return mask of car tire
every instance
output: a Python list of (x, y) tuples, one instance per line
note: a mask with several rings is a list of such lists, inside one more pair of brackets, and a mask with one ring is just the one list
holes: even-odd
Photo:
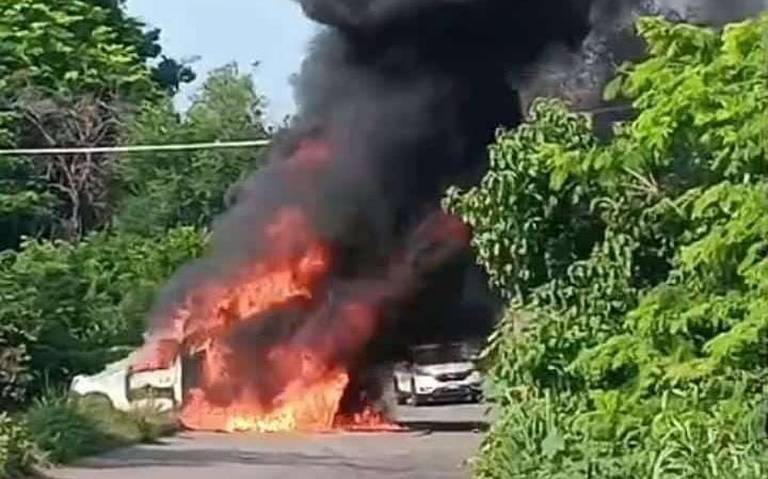
[(410, 385), (410, 389), (409, 393), (407, 397), (407, 404), (415, 407), (421, 405), (417, 395), (416, 390), (415, 380), (411, 377)]
[(399, 390), (398, 383), (397, 378), (393, 379), (393, 383), (394, 391), (396, 399), (398, 405), (404, 405), (407, 403), (408, 399), (408, 395), (405, 393)]
[(428, 401), (424, 396), (420, 396), (417, 392), (415, 382), (412, 378), (411, 383), (411, 391), (409, 395), (408, 402), (410, 406), (419, 407), (425, 405)]

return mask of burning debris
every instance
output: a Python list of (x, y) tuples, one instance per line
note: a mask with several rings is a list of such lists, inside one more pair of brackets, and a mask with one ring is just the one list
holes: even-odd
[(299, 114), (272, 147), (270, 164), (253, 175), (237, 192), (235, 205), (216, 223), (209, 255), (183, 268), (165, 289), (151, 315), (150, 335), (137, 370), (161, 367), (178, 354), (199, 359), (197, 380), (184, 403), (181, 420), (188, 428), (230, 431), (322, 430), (390, 427), (381, 372), (411, 343), (484, 334), (492, 322), (491, 295), (474, 280), (467, 227), (440, 211), (439, 200), (447, 185), (475, 181), (485, 165), (485, 148), (497, 127), (520, 122), (519, 100), (507, 80), (510, 72), (530, 62), (552, 42), (576, 46), (588, 31), (591, 1), (581, 0), (300, 0), (305, 13), (327, 27), (316, 39), (296, 83)]

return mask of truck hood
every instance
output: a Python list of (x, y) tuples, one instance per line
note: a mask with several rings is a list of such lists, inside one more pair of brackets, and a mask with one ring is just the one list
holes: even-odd
[(135, 351), (122, 359), (106, 365), (101, 371), (93, 374), (81, 374), (76, 376), (80, 380), (87, 379), (85, 380), (98, 381), (117, 373), (122, 373), (126, 372), (137, 358), (138, 351)]

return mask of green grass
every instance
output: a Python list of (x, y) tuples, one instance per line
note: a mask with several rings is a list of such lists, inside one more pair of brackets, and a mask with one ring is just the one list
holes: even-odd
[(83, 457), (104, 452), (114, 448), (137, 443), (149, 443), (176, 431), (176, 422), (170, 415), (147, 409), (125, 413), (113, 409), (108, 401), (97, 398), (75, 398), (50, 394), (43, 398), (36, 400), (30, 408), (13, 418), (6, 414), (0, 414), (0, 479), (29, 476), (34, 469), (52, 464), (68, 463)]
[(25, 424), (31, 436), (41, 449), (47, 453), (50, 461), (54, 463), (67, 463), (81, 457), (96, 454), (113, 448), (135, 443), (152, 442), (174, 430), (172, 419), (165, 415), (149, 410), (139, 410), (128, 413), (115, 410), (107, 401), (96, 398), (72, 398), (56, 396), (38, 400), (24, 415)]

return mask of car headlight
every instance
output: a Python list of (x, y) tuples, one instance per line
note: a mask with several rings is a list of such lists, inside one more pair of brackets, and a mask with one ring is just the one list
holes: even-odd
[(437, 379), (430, 375), (424, 374), (424, 375), (415, 373), (413, 377), (414, 382), (415, 392), (419, 394), (428, 394), (435, 390), (439, 385)]

